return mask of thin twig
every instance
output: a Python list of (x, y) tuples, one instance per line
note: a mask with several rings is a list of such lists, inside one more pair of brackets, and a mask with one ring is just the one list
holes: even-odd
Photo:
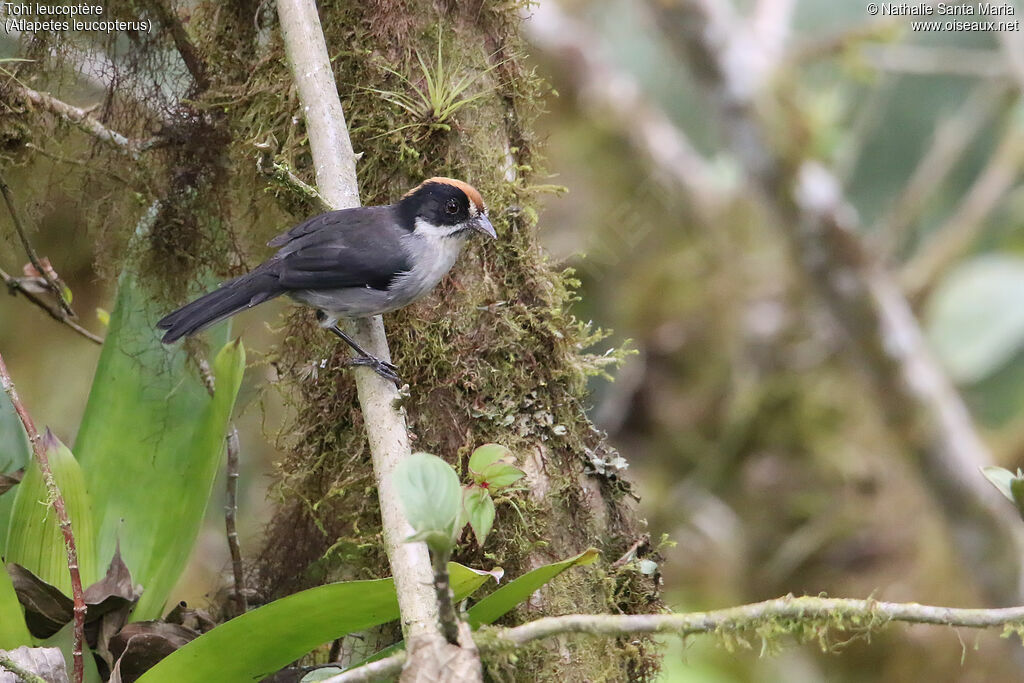
[(903, 282), (911, 300), (919, 300), (926, 295), (940, 275), (967, 250), (985, 227), (987, 218), (1018, 180), (1024, 160), (1024, 129), (1014, 120), (1007, 122), (1007, 129), (985, 167), (963, 197), (951, 216), (930, 238), (924, 249), (907, 264), (902, 274)]
[(52, 269), (42, 262), (30, 241), (16, 208), (13, 197), (4, 177), (0, 173), (0, 192), (3, 196), (14, 226), (31, 264), (46, 282), (65, 315), (74, 318), (76, 316), (65, 296), (66, 285), (53, 275)]
[(806, 62), (814, 62), (837, 54), (841, 54), (863, 42), (882, 40), (899, 30), (904, 20), (896, 18), (884, 18), (855, 25), (834, 33), (811, 37), (791, 50), (785, 58), (787, 64), (798, 66)]
[(1010, 90), (1004, 83), (996, 86), (987, 83), (978, 87), (963, 103), (956, 113), (938, 123), (934, 130), (931, 144), (897, 198), (873, 231), (886, 246), (888, 252), (892, 253), (900, 248), (907, 229), (926, 207), (926, 202), (938, 188), (970, 147), (972, 141), (989, 122), (998, 108), (1007, 103)]
[[(237, 511), (237, 485), (239, 477), (239, 458), (240, 448), (237, 428), (231, 423), (226, 438), (227, 461), (226, 466), (226, 500), (224, 509), (227, 541), (231, 558), (234, 587), (233, 594), (238, 616), (248, 611), (242, 560), (236, 525)], [(215, 379), (207, 361), (203, 359), (198, 362), (200, 373), (207, 392), (213, 398), (215, 391)]]
[(15, 675), (23, 683), (48, 683), (45, 678), (21, 666), (7, 655), (0, 654), (0, 671), (6, 670)]
[(64, 501), (49, 464), (47, 448), (57, 441), (48, 430), (45, 445), (39, 434), (29, 413), (21, 401), (1, 355), (0, 356), (0, 381), (23, 425), (44, 478), (54, 511), (64, 538), (72, 590), (74, 623), (73, 652), (74, 683), (82, 683), (84, 674), (83, 648), (86, 607), (78, 560), (77, 548), (70, 519)]
[[(655, 633), (672, 633), (682, 636), (747, 630), (772, 621), (825, 622), (831, 627), (841, 631), (872, 632), (891, 622), (984, 629), (1001, 627), (1017, 630), (1024, 628), (1024, 607), (996, 609), (967, 609), (855, 599), (786, 596), (772, 600), (713, 611), (675, 614), (627, 615), (580, 614), (541, 618), (516, 627), (485, 630), (477, 639), (481, 651), (485, 653), (520, 647), (537, 640), (570, 633), (580, 633), (608, 637), (617, 637)], [(400, 653), (327, 679), (322, 683), (353, 683), (382, 679), (396, 674), (404, 665), (405, 653)]]
[(311, 203), (315, 209), (321, 212), (327, 212), (334, 209), (320, 194), (314, 187), (306, 183), (292, 172), (287, 166), (273, 160), (273, 155), (269, 144), (265, 143), (255, 145), (259, 151), (257, 159), (257, 170), (275, 183), (302, 197)]
[(68, 157), (50, 151), (31, 142), (26, 142), (24, 146), (29, 149), (56, 162), (77, 166), (85, 169), (91, 172), (102, 173), (125, 185), (132, 186), (133, 182), (120, 175), (106, 165), (94, 165), (82, 160)]
[(866, 60), (875, 68), (896, 73), (929, 76), (954, 76), (983, 79), (1004, 79), (1010, 74), (1005, 62), (999, 59), (999, 52), (995, 50), (945, 47), (935, 48), (912, 45), (890, 45), (877, 49), (869, 49), (865, 51)]
[(53, 319), (67, 326), (80, 335), (97, 344), (103, 344), (103, 338), (91, 332), (66, 316), (63, 311), (52, 307), (24, 285), (20, 279), (12, 276), (0, 268), (0, 277), (11, 294), (21, 294), (31, 303), (42, 309)]
[(122, 134), (107, 127), (85, 110), (62, 101), (50, 95), (13, 83), (6, 85), (17, 95), (75, 125), (83, 131), (134, 159), (138, 159), (141, 153), (155, 146), (161, 138), (152, 138), (145, 140), (131, 139)]
[(227, 437), (227, 472), (225, 514), (226, 533), (231, 557), (234, 583), (234, 597), (238, 614), (244, 614), (248, 609), (240, 545), (236, 526), (237, 508), (237, 494), (239, 474), (239, 438), (237, 428), (231, 423)]

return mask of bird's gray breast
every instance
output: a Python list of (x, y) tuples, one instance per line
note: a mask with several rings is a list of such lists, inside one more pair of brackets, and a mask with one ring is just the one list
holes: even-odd
[(403, 236), (403, 244), (412, 264), (412, 268), (396, 277), (391, 287), (397, 308), (407, 305), (423, 296), (433, 289), (456, 262), (465, 241), (462, 236), (445, 236), (416, 232)]

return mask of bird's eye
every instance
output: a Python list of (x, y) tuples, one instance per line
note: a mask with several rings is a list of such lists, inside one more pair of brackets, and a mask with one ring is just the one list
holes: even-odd
[(450, 199), (447, 203), (445, 208), (447, 213), (451, 215), (457, 214), (459, 211), (459, 205), (456, 199)]

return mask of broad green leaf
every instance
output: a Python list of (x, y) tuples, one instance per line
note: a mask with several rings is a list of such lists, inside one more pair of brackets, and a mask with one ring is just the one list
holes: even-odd
[[(6, 393), (0, 390), (0, 473), (10, 473), (26, 467), (31, 457), (31, 452), (29, 443), (21, 422), (14, 410)], [(0, 495), (0, 550), (5, 547), (10, 512), (16, 493), (16, 488)]]
[(428, 453), (415, 453), (400, 462), (393, 472), (393, 483), (404, 513), (411, 526), (418, 532), (416, 540), (427, 540), (433, 548), (444, 551), (453, 541), (461, 510), (462, 492), (457, 475), (452, 467), (442, 459)]
[(1024, 346), (1024, 281), (1024, 258), (991, 254), (971, 259), (951, 272), (938, 286), (929, 301), (925, 317), (927, 337), (938, 356), (957, 382), (966, 384), (982, 380), (1011, 360)]
[(464, 504), (466, 515), (476, 537), (478, 545), (482, 547), (492, 527), (495, 516), (495, 505), (489, 492), (484, 488), (476, 486), (466, 488), (464, 495)]
[[(98, 554), (101, 566), (107, 566), (119, 541), (122, 557), (144, 592), (132, 618), (136, 620), (157, 619), (189, 558), (205, 512), (223, 449), (224, 436), (244, 366), (244, 352), (240, 344), (227, 344), (214, 362), (217, 395), (211, 400), (182, 347), (164, 347), (154, 324), (167, 309), (155, 307), (129, 271), (120, 278), (118, 294), (76, 445), (94, 503), (98, 530)], [(226, 329), (206, 335), (215, 348), (221, 347)]]
[(504, 459), (508, 462), (514, 462), (514, 457), (510, 449), (504, 446), (498, 444), (490, 443), (479, 447), (471, 454), (468, 465), (471, 472), (478, 474), (483, 472), (485, 468), (498, 461)]
[(599, 557), (599, 551), (592, 548), (574, 557), (537, 568), (499, 588), (472, 607), (468, 611), (470, 626), (476, 628), (483, 624), (490, 624), (514, 609), (518, 604), (528, 599), (532, 593), (569, 568), (578, 565), (589, 565)]
[(513, 465), (515, 458), (511, 450), (504, 446), (492, 443), (483, 445), (475, 450), (469, 459), (469, 468), (475, 484), (485, 485), (492, 490), (510, 485), (526, 475)]
[[(393, 581), (389, 579), (335, 583), (307, 590), (278, 600), (222, 624), (173, 653), (143, 675), (138, 683), (249, 683), (269, 675), (325, 643), (350, 633), (360, 631), (395, 620), (400, 616)], [(457, 600), (461, 600), (479, 588), (491, 576), (450, 562), (452, 588)]]
[[(70, 596), (71, 588), (64, 538), (55, 513), (50, 505), (51, 499), (38, 464), (34, 458), (26, 470), (24, 479), (16, 488), (16, 495), (11, 514), (4, 557), (5, 561), (19, 564), (43, 580)], [(99, 578), (95, 549), (95, 526), (82, 470), (69, 449), (47, 430), (42, 440), (55, 481), (62, 495), (76, 542), (78, 561), (83, 587), (88, 586)]]
[(524, 477), (525, 473), (521, 470), (511, 465), (506, 464), (502, 462), (498, 462), (490, 465), (481, 473), (480, 478), (492, 489), (499, 489), (508, 486)]
[(32, 640), (24, 621), (23, 610), (19, 602), (10, 578), (2, 563), (0, 563), (0, 650), (8, 650), (23, 646), (32, 646)]

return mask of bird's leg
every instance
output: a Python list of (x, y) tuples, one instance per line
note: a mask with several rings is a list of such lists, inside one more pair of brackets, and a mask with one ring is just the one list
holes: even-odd
[[(370, 367), (379, 375), (398, 384), (402, 383), (397, 373), (398, 368), (389, 362), (379, 359), (366, 351), (348, 335), (339, 328), (335, 322), (325, 329), (327, 329), (336, 335), (352, 348), (359, 355), (350, 359), (346, 365), (357, 365)], [(318, 310), (318, 320), (325, 321), (327, 316)]]

